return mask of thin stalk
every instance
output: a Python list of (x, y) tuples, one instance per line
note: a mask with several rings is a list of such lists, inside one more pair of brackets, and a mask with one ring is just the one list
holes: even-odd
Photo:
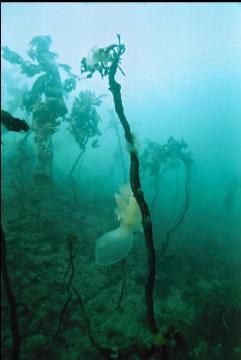
[(69, 177), (71, 177), (79, 161), (85, 150), (86, 149), (83, 149), (78, 156), (75, 161), (73, 165), (69, 174)]
[(119, 59), (121, 54), (118, 54), (111, 65), (109, 73), (109, 89), (112, 93), (115, 106), (115, 110), (123, 127), (127, 144), (132, 150), (130, 152), (130, 185), (141, 212), (142, 218), (142, 225), (143, 227), (148, 256), (148, 274), (145, 289), (145, 297), (147, 309), (147, 317), (150, 328), (153, 333), (157, 333), (157, 325), (155, 319), (153, 301), (153, 292), (154, 288), (156, 271), (155, 266), (156, 262), (153, 238), (151, 215), (147, 204), (144, 198), (144, 194), (141, 187), (139, 172), (139, 159), (134, 147), (135, 146), (133, 136), (130, 130), (130, 127), (124, 113), (124, 109), (122, 104), (121, 91), (121, 85), (115, 81), (115, 76), (118, 66)]
[(170, 239), (174, 232), (179, 228), (182, 223), (187, 212), (189, 207), (190, 201), (189, 187), (190, 181), (190, 171), (191, 169), (189, 164), (185, 164), (186, 173), (185, 186), (185, 199), (184, 206), (179, 218), (173, 227), (172, 227), (167, 231), (165, 240), (162, 245), (162, 249), (161, 251), (162, 255), (166, 252)]
[(124, 291), (126, 284), (127, 276), (126, 272), (125, 267), (126, 262), (125, 259), (121, 261), (122, 269), (123, 279), (120, 295), (118, 305), (119, 312), (120, 311), (122, 310), (122, 305), (121, 305), (124, 295)]
[(14, 360), (18, 360), (20, 357), (20, 347), (21, 341), (19, 329), (18, 325), (17, 310), (17, 306), (15, 298), (12, 289), (11, 284), (8, 273), (6, 261), (6, 255), (7, 255), (5, 235), (2, 226), (1, 227), (1, 267), (3, 284), (6, 292), (7, 300), (9, 305), (10, 311), (10, 318), (11, 324), (12, 340), (13, 338), (12, 345), (12, 354), (11, 359)]

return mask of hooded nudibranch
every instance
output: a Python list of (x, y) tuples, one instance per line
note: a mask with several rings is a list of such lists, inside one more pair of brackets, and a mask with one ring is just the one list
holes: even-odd
[(115, 198), (117, 206), (115, 211), (117, 216), (120, 223), (118, 227), (114, 230), (108, 232), (99, 238), (96, 243), (95, 256), (95, 260), (98, 265), (111, 265), (116, 263), (126, 257), (132, 248), (133, 244), (133, 231), (142, 231), (141, 220), (141, 214), (138, 205), (129, 185), (125, 185), (120, 188), (120, 192), (115, 194)]

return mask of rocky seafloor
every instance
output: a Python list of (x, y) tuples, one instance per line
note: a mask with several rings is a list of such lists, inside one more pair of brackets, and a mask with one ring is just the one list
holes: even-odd
[[(13, 290), (17, 302), (19, 327), (21, 336), (21, 360), (35, 359), (54, 360), (100, 359), (100, 356), (92, 346), (88, 336), (86, 320), (77, 294), (81, 296), (93, 337), (99, 344), (113, 348), (113, 352), (132, 343), (139, 343), (150, 347), (153, 340), (147, 324), (144, 290), (147, 273), (146, 251), (143, 235), (136, 235), (134, 247), (128, 256), (125, 263), (120, 263), (110, 266), (97, 266), (94, 258), (96, 238), (117, 226), (114, 214), (114, 199), (89, 200), (80, 196), (72, 209), (72, 196), (63, 185), (56, 187), (46, 199), (35, 199), (31, 188), (26, 188), (24, 200), (18, 201), (15, 190), (5, 187), (2, 199), (2, 219), (7, 245), (7, 264)], [(241, 285), (240, 278), (241, 260), (238, 254), (223, 248), (214, 241), (200, 251), (189, 246), (173, 246), (163, 257), (157, 249), (157, 272), (154, 296), (156, 320), (161, 330), (165, 331), (168, 327), (173, 326), (184, 335), (188, 346), (186, 354), (182, 355), (181, 359), (214, 360), (240, 360), (241, 356), (240, 332), (241, 326)], [(11, 339), (9, 311), (4, 289), (1, 283), (1, 311), (2, 315), (1, 330), (2, 358), (6, 360), (11, 359)], [(74, 278), (68, 290), (68, 282), (69, 250), (67, 240), (70, 233), (76, 236), (73, 247)], [(71, 298), (60, 322), (61, 312), (71, 293)], [(120, 299), (124, 273), (127, 275), (122, 299)], [(77, 289), (77, 293), (70, 289)]]

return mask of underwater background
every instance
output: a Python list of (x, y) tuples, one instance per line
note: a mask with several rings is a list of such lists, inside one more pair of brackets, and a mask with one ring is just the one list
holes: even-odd
[[(2, 212), (1, 221), (6, 248), (1, 258), (2, 275), (1, 288), (1, 359), (61, 359), (66, 360), (89, 359), (146, 359), (241, 360), (241, 155), (241, 5), (237, 3), (3, 3), (1, 7), (1, 108), (17, 119), (24, 119), (30, 127), (29, 131), (10, 131), (1, 124), (1, 190)], [(152, 299), (149, 285), (151, 277), (155, 279)], [(149, 317), (153, 305), (155, 327)], [(115, 81), (111, 83), (113, 68)], [(154, 255), (150, 250), (153, 241)]]

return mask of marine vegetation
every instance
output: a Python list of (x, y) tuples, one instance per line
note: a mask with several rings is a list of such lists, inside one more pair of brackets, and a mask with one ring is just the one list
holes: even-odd
[(227, 183), (225, 191), (224, 202), (224, 210), (220, 216), (219, 215), (219, 220), (223, 218), (227, 213), (229, 213), (233, 206), (234, 202), (237, 197), (238, 192), (240, 192), (241, 188), (241, 177), (234, 177), (236, 178), (231, 178), (229, 182)]
[(153, 293), (155, 278), (155, 253), (153, 241), (152, 226), (151, 217), (148, 205), (145, 200), (143, 191), (141, 187), (139, 172), (139, 160), (135, 145), (133, 136), (131, 132), (129, 124), (125, 116), (121, 95), (121, 85), (115, 81), (115, 76), (118, 69), (124, 74), (119, 65), (121, 61), (121, 57), (125, 51), (125, 45), (121, 43), (119, 33), (117, 36), (118, 44), (114, 44), (104, 48), (93, 50), (88, 60), (84, 57), (81, 61), (81, 74), (88, 72), (87, 77), (91, 78), (95, 71), (100, 73), (102, 78), (108, 75), (109, 89), (112, 93), (116, 112), (124, 130), (126, 141), (130, 149), (130, 185), (141, 212), (142, 220), (148, 256), (148, 261), (149, 271), (146, 284), (145, 293), (146, 300), (148, 321), (151, 329), (154, 333), (157, 331), (157, 327), (154, 314), (153, 299)]
[(54, 340), (58, 337), (62, 329), (63, 323), (63, 319), (66, 312), (67, 308), (71, 301), (73, 296), (72, 281), (73, 283), (75, 272), (75, 268), (74, 259), (76, 256), (74, 253), (74, 248), (75, 244), (78, 239), (78, 238), (75, 233), (70, 233), (69, 235), (68, 233), (66, 240), (66, 244), (68, 251), (69, 258), (68, 261), (68, 266), (63, 278), (65, 281), (65, 279), (69, 274), (69, 279), (66, 288), (68, 295), (66, 302), (64, 304), (60, 313), (60, 316), (58, 328), (55, 335), (53, 339)]
[[(121, 57), (125, 51), (125, 45), (121, 43), (120, 36), (117, 34), (118, 43), (109, 46), (105, 48), (97, 49), (93, 49), (88, 57), (81, 60), (81, 74), (88, 72), (87, 78), (91, 78), (96, 71), (99, 72), (102, 78), (108, 75), (109, 89), (112, 94), (117, 115), (123, 128), (125, 137), (129, 151), (130, 159), (130, 184), (133, 195), (132, 195), (138, 205), (141, 215), (143, 229), (148, 257), (148, 273), (145, 288), (145, 295), (148, 325), (153, 334), (158, 334), (158, 328), (154, 314), (153, 293), (156, 273), (155, 264), (155, 250), (153, 240), (152, 225), (151, 216), (148, 205), (145, 200), (143, 191), (141, 186), (139, 170), (139, 159), (133, 135), (125, 115), (121, 95), (121, 85), (116, 81), (115, 76), (118, 68), (124, 76), (124, 73), (120, 66)], [(126, 229), (123, 233), (122, 224), (118, 229), (105, 235), (98, 240), (96, 251), (96, 258), (98, 262), (102, 263), (102, 251), (99, 252), (103, 245), (111, 249), (116, 249), (115, 244), (119, 243), (119, 235), (127, 240), (126, 233)], [(160, 358), (164, 358), (168, 356), (166, 349), (166, 342), (159, 347), (155, 345), (150, 349), (145, 349), (141, 350), (136, 346), (128, 348), (127, 356), (125, 356), (126, 350), (120, 350), (114, 357), (118, 359), (125, 359), (131, 354), (141, 355), (147, 358), (156, 352), (160, 353)], [(129, 233), (126, 248), (122, 255), (117, 255), (114, 261), (117, 261), (127, 254), (131, 246), (131, 238)], [(164, 335), (165, 339), (169, 339), (169, 331), (176, 345), (178, 341), (174, 334), (175, 330), (171, 329)], [(120, 218), (123, 225), (123, 212)], [(130, 215), (127, 218), (127, 223), (131, 217)], [(128, 207), (132, 207), (130, 201)], [(133, 201), (133, 206), (137, 207)], [(107, 255), (110, 252), (106, 251)], [(104, 259), (103, 263), (107, 262)]]
[[(34, 131), (38, 157), (38, 163), (35, 169), (34, 178), (37, 184), (48, 183), (51, 179), (51, 167), (53, 159), (52, 137), (59, 127), (61, 120), (67, 112), (67, 108), (64, 99), (64, 94), (72, 91), (76, 86), (76, 76), (71, 71), (70, 65), (62, 64), (57, 64), (57, 54), (51, 51), (50, 48), (52, 41), (50, 36), (36, 36), (31, 41), (29, 45), (28, 55), (32, 61), (25, 60), (18, 54), (12, 51), (6, 46), (2, 47), (3, 52), (2, 57), (12, 64), (20, 66), (21, 72), (26, 76), (31, 78), (34, 76), (39, 75), (33, 84), (31, 91), (24, 92), (23, 101), (23, 107), (27, 113), (31, 114), (32, 118), (31, 130)], [(67, 73), (68, 78), (63, 81), (61, 79), (59, 70), (62, 68)]]
[(155, 179), (155, 190), (156, 190), (152, 204), (152, 211), (154, 207), (159, 196), (159, 180), (160, 176), (163, 176), (166, 171), (173, 168), (173, 166), (177, 167), (180, 161), (182, 162), (185, 168), (185, 179), (184, 188), (185, 194), (184, 205), (180, 215), (173, 226), (167, 231), (165, 239), (162, 244), (162, 250), (163, 254), (164, 254), (168, 246), (171, 237), (174, 233), (181, 225), (188, 210), (190, 202), (190, 180), (191, 166), (193, 161), (190, 152), (186, 152), (188, 145), (182, 140), (180, 141), (176, 140), (172, 137), (170, 137), (165, 145), (161, 145), (153, 142), (149, 140), (147, 142), (147, 146), (144, 150), (141, 159), (142, 169), (144, 173), (148, 171)]
[(96, 97), (95, 93), (88, 90), (82, 91), (75, 97), (70, 115), (65, 117), (69, 124), (69, 130), (71, 134), (72, 134), (80, 149), (80, 152), (77, 157), (73, 164), (69, 173), (70, 182), (73, 195), (73, 200), (70, 217), (72, 221), (73, 213), (76, 203), (76, 188), (73, 176), (74, 171), (86, 149), (86, 146), (90, 139), (93, 139), (91, 144), (92, 148), (96, 148), (99, 146), (98, 139), (101, 134), (99, 130), (99, 124), (101, 119), (95, 107), (99, 107), (101, 104), (103, 95)]
[[(21, 340), (18, 322), (17, 305), (11, 283), (8, 270), (7, 261), (7, 248), (4, 230), (1, 223), (1, 267), (2, 279), (10, 309), (11, 326), (12, 338), (13, 338), (12, 343), (12, 360), (14, 359), (18, 360), (20, 355), (20, 346)], [(4, 125), (9, 131), (17, 131), (15, 132), (24, 131), (28, 131), (29, 127), (27, 123), (23, 120), (14, 117), (9, 113), (1, 109), (1, 121)]]
[(6, 295), (10, 310), (10, 320), (11, 324), (12, 342), (11, 358), (18, 360), (20, 355), (20, 348), (21, 338), (19, 328), (17, 310), (17, 306), (8, 271), (7, 262), (7, 249), (5, 236), (4, 231), (1, 224), (1, 267), (2, 279), (6, 294)]
[(99, 146), (98, 142), (98, 138), (101, 134), (98, 127), (101, 120), (100, 116), (97, 112), (96, 107), (99, 107), (101, 104), (103, 95), (96, 97), (95, 93), (88, 90), (84, 91), (81, 91), (78, 96), (75, 97), (70, 115), (65, 119), (70, 123), (69, 129), (75, 140), (79, 146), (81, 150), (81, 152), (74, 163), (72, 167), (70, 173), (70, 177), (74, 171), (74, 170), (77, 165), (80, 158), (84, 152), (87, 144), (90, 139), (93, 138), (91, 145), (93, 148), (97, 148)]
[[(178, 140), (171, 135), (164, 144), (148, 139), (143, 152), (126, 117), (129, 102), (124, 103), (123, 89), (118, 79), (126, 80), (122, 60), (126, 47), (118, 34), (114, 44), (101, 48), (94, 47), (80, 62), (80, 75), (75, 75), (69, 65), (58, 63), (56, 53), (51, 51), (51, 36), (36, 36), (31, 40), (27, 61), (5, 46), (2, 57), (23, 73), (28, 83), (20, 82), (15, 96), (23, 97), (22, 106), (12, 93), (11, 102), (6, 101), (1, 116), (3, 127), (12, 134), (3, 135), (3, 185), (2, 252), (1, 257), (2, 279), (1, 310), (2, 320), (1, 354), (7, 360), (43, 359), (48, 360), (110, 359), (125, 360), (143, 359), (158, 360), (238, 360), (241, 353), (239, 327), (241, 319), (240, 296), (240, 256), (231, 242), (224, 246), (216, 233), (210, 237), (205, 226), (203, 239), (199, 235), (200, 203), (202, 180), (193, 169), (193, 157), (180, 133)], [(225, 192), (220, 186), (214, 191), (220, 207), (212, 210), (209, 227), (213, 229), (213, 219), (232, 220), (232, 209), (238, 213), (237, 195), (240, 189), (240, 178), (231, 176)], [(109, 97), (95, 87), (94, 76), (109, 91)], [(181, 228), (182, 242), (173, 243)], [(114, 104), (105, 106), (104, 96)], [(182, 175), (176, 183), (174, 177), (179, 171)], [(136, 117), (143, 108), (137, 104)], [(14, 114), (10, 113), (8, 105), (14, 109)], [(151, 179), (151, 186), (146, 187), (146, 182)], [(223, 227), (231, 233), (233, 227)], [(91, 91), (83, 87), (91, 84)]]

